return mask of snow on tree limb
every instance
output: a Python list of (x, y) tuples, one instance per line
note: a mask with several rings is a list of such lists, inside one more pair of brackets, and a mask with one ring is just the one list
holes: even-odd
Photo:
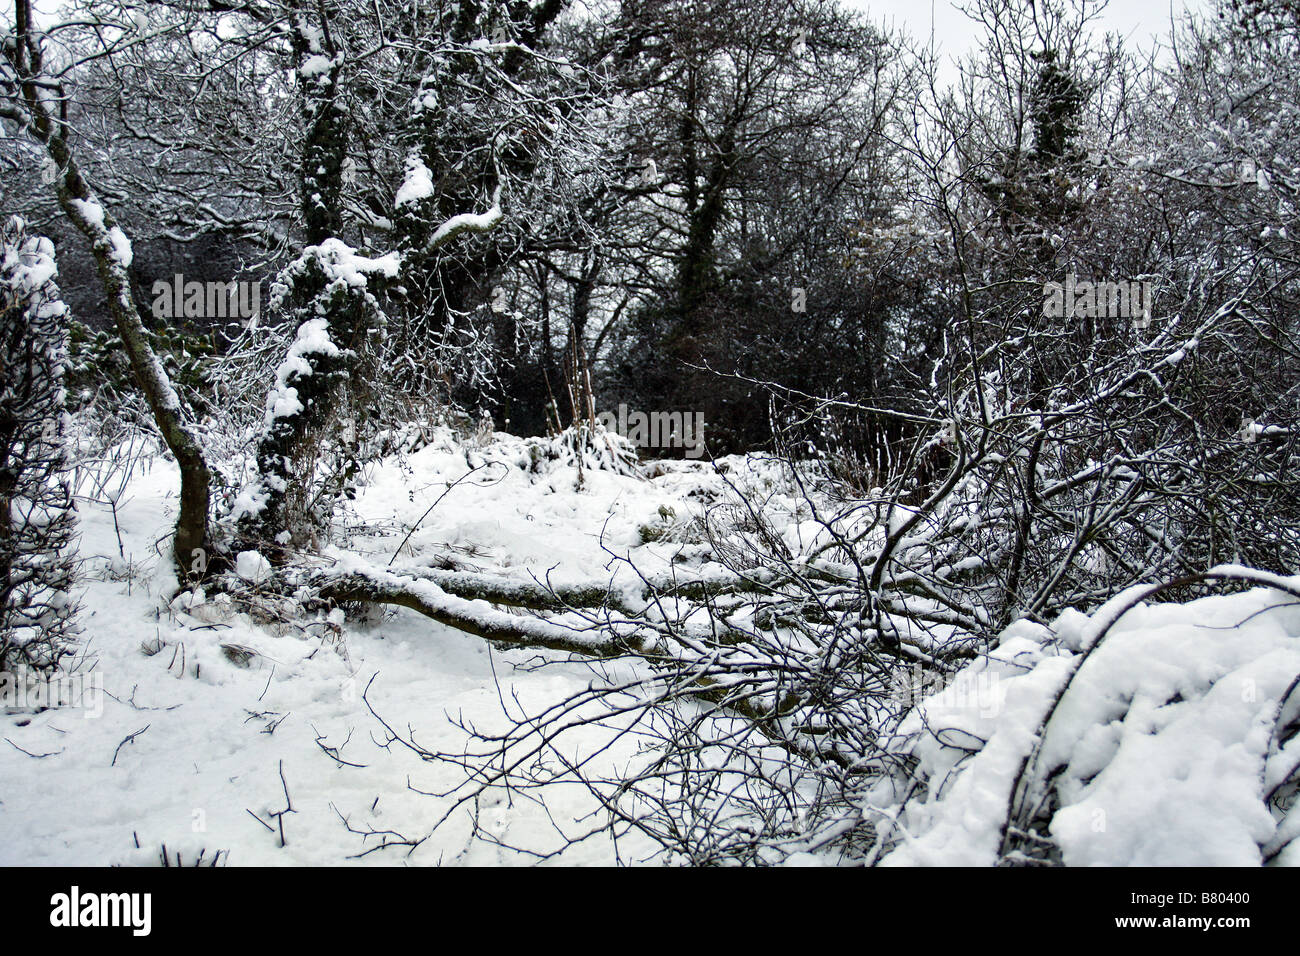
[(491, 207), (485, 212), (480, 214), (464, 213), (453, 216), (436, 229), (426, 245), (425, 253), (432, 252), (446, 245), (452, 240), (465, 233), (488, 233), (503, 220), (504, 216), (500, 203), (501, 188), (499, 184), (494, 190)]

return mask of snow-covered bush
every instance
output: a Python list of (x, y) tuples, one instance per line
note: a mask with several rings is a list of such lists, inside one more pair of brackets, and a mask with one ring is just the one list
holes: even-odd
[(607, 430), (599, 423), (579, 421), (552, 437), (530, 439), (528, 443), (532, 469), (535, 473), (545, 474), (560, 468), (577, 468), (580, 480), (585, 470), (606, 471), (623, 475), (634, 475), (638, 473), (638, 459), (635, 447), (620, 435)]
[(1068, 610), (1047, 627), (1019, 621), (1003, 634), (997, 647), (908, 715), (891, 743), (909, 756), (864, 792), (854, 811), (876, 828), (872, 858), (890, 865), (971, 865), (1242, 866), (1299, 863), (1300, 816), (1294, 812), (1300, 790), (1300, 618), (1296, 615), (1297, 578), (1277, 578), (1245, 568), (1225, 567), (1216, 576), (1266, 585), (1244, 593), (1207, 597), (1184, 605), (1146, 603), (1161, 586), (1134, 589), (1089, 616)]
[(66, 424), (62, 378), (66, 359), (65, 306), (60, 298), (53, 244), (44, 237), (27, 235), (21, 220), (9, 220), (0, 237), (0, 368), (0, 671), (24, 668), (48, 672), (73, 651), (75, 607), (70, 594), (74, 581), (73, 542), (76, 516), (63, 441)]

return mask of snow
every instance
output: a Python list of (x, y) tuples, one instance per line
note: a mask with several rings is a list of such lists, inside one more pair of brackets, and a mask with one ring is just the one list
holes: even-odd
[(118, 226), (108, 227), (104, 208), (97, 201), (74, 198), (68, 201), (78, 215), (89, 225), (94, 232), (105, 234), (111, 247), (110, 257), (124, 269), (129, 268), (133, 261), (133, 250), (129, 240)]
[(462, 213), (448, 219), (435, 231), (428, 244), (431, 249), (437, 248), (456, 235), (464, 231), (483, 232), (489, 231), (501, 222), (504, 216), (500, 203), (500, 190), (499, 186), (493, 197), (492, 206), (484, 213), (479, 214), (469, 213)]
[(304, 377), (312, 375), (313, 369), (308, 356), (337, 356), (341, 352), (330, 338), (327, 318), (306, 320), (299, 328), (285, 358), (277, 369), (275, 384), (268, 392), (265, 425), (269, 428), (276, 420), (290, 417), (302, 411), (303, 407), (296, 388), (288, 383), (291, 377)]
[[(29, 295), (55, 279), (58, 271), (52, 241), (40, 235), (26, 238), (21, 249), (16, 250), (9, 246), (5, 246), (6, 260), (3, 265), (7, 271), (11, 269), (16, 285), (15, 292), (21, 296)], [(17, 262), (11, 261), (9, 257), (17, 257)]]
[(326, 74), (341, 61), (341, 56), (331, 58), (319, 53), (313, 53), (306, 57), (298, 69), (299, 75), (305, 79)]
[(323, 51), (324, 35), (321, 28), (309, 22), (301, 16), (294, 16), (294, 29), (307, 45), (308, 50), (312, 53), (319, 54)]
[[(1059, 804), (1049, 828), (1067, 866), (1258, 866), (1261, 848), (1274, 834), (1275, 823), (1266, 804), (1266, 781), (1280, 781), (1300, 761), (1300, 748), (1293, 744), (1270, 756), (1269, 742), (1282, 698), (1300, 668), (1300, 604), (1275, 590), (1259, 587), (1243, 594), (1208, 597), (1186, 604), (1140, 604), (1124, 613), (1084, 660), (1096, 637), (1133, 595), (1121, 595), (1090, 617), (1067, 611), (1049, 629), (1019, 621), (990, 656), (966, 668), (953, 684), (927, 701), (903, 726), (929, 782), (929, 800), (909, 805), (900, 817), (902, 841), (882, 862), (887, 865), (990, 865), (995, 862), (1015, 776), (1039, 739), (1039, 726), (1064, 682), (1072, 678), (1042, 737), (1039, 766), (1054, 770)], [(892, 786), (886, 782), (873, 795), (877, 810), (897, 812)]]
[(117, 262), (124, 268), (129, 268), (133, 261), (133, 250), (129, 240), (119, 227), (115, 226), (108, 230), (109, 238), (113, 248), (113, 255)]
[(271, 392), (268, 402), (267, 418), (268, 422), (273, 420), (287, 418), (302, 412), (303, 406), (299, 399), (297, 389), (291, 386), (281, 386)]
[(302, 259), (315, 258), (334, 280), (341, 281), (354, 288), (364, 288), (369, 274), (377, 274), (390, 278), (396, 277), (400, 264), (400, 258), (397, 252), (391, 252), (379, 257), (369, 257), (362, 255), (342, 241), (336, 238), (331, 238), (318, 245), (305, 248)]
[[(5, 712), (0, 765), (0, 865), (151, 863), (163, 845), (188, 857), (225, 849), (230, 865), (333, 865), (532, 864), (535, 857), (473, 837), (467, 807), (433, 830), (452, 800), (437, 796), (464, 782), (463, 770), (390, 745), (362, 693), (389, 726), (411, 730), (428, 750), (461, 754), (469, 741), (463, 725), (505, 730), (504, 700), (534, 712), (587, 688), (604, 673), (552, 651), (540, 670), (537, 650), (505, 650), (404, 608), (371, 617), (297, 610), (293, 626), (270, 626), (235, 611), (219, 589), (181, 591), (154, 543), (168, 535), (176, 507), (174, 466), (162, 460), (133, 478), (116, 511), (125, 553), (119, 555), (113, 509), (92, 501), (81, 502), (85, 663), (104, 682), (98, 713), (73, 707)], [(1251, 590), (1182, 604), (1155, 604), (1146, 589), (1132, 589), (1090, 614), (1068, 610), (1047, 626), (1021, 620), (906, 717), (891, 748), (914, 755), (921, 789), (906, 799), (905, 779), (880, 778), (860, 809), (888, 838), (883, 865), (990, 865), (996, 861), (1017, 774), (1024, 765), (1052, 771), (1059, 801), (1046, 831), (1070, 865), (1258, 865), (1261, 849), (1300, 827), (1294, 814), (1279, 827), (1264, 798), (1300, 761), (1300, 738), (1278, 748), (1272, 728), (1300, 712), (1300, 694), (1281, 702), (1300, 667), (1300, 604), (1279, 588), (1300, 589), (1300, 580), (1227, 567), (1220, 574), (1248, 576)], [(440, 427), (424, 429), (423, 447), (378, 463), (345, 515), (349, 541), (324, 555), (333, 572), (363, 572), (379, 583), (429, 570), (415, 592), (431, 606), (575, 642), (574, 632), (445, 592), (437, 570), (453, 564), (469, 580), (498, 587), (607, 581), (618, 605), (644, 606), (642, 573), (721, 580), (731, 572), (717, 564), (682, 562), (696, 546), (670, 539), (736, 484), (755, 492), (774, 528), (797, 554), (820, 546), (822, 538), (795, 497), (783, 493), (774, 466), (755, 457), (722, 459), (726, 481), (705, 462), (661, 462), (641, 476), (587, 470), (579, 491), (574, 467), (547, 458), (548, 443), (498, 434), (467, 441)], [(589, 791), (565, 784), (549, 793), (546, 806), (489, 794), (478, 823), (497, 840), (543, 853), (558, 849), (597, 808)], [(604, 865), (654, 850), (635, 833), (615, 844), (604, 835), (566, 847), (550, 863)], [(234, 574), (256, 591), (270, 569), (265, 556), (247, 550), (235, 556)], [(589, 727), (564, 745), (593, 755), (613, 739), (614, 727)], [(630, 737), (601, 754), (597, 769), (613, 774), (635, 756)], [(285, 816), (286, 846), (262, 823), (284, 805), (286, 784), (296, 813)], [(792, 865), (825, 865), (838, 857), (821, 846), (794, 853)], [(309, 323), (299, 333), (303, 348), (329, 348), (324, 330)], [(392, 831), (419, 843), (378, 849), (382, 840), (356, 831)], [(1293, 846), (1277, 862), (1300, 865)]]
[(98, 230), (103, 230), (105, 226), (105, 212), (100, 203), (73, 198), (68, 202), (85, 221)]
[[(169, 461), (136, 476), (118, 508), (126, 559), (119, 558), (112, 509), (93, 502), (81, 502), (82, 606), (88, 653), (104, 683), (102, 715), (94, 719), (74, 708), (0, 714), (8, 744), (0, 744), (0, 865), (157, 864), (162, 844), (192, 860), (200, 848), (229, 850), (229, 865), (532, 865), (535, 858), (470, 838), (468, 811), (457, 815), (417, 848), (395, 847), (357, 857), (380, 841), (348, 832), (340, 815), (355, 829), (395, 830), (414, 839), (425, 837), (447, 802), (417, 793), (447, 790), (465, 779), (452, 765), (422, 760), (400, 747), (382, 748), (382, 730), (360, 697), (373, 675), (370, 702), (393, 727), (413, 727), (425, 747), (459, 753), (467, 739), (453, 719), (504, 730), (501, 692), (536, 710), (587, 688), (595, 675), (587, 665), (561, 663), (536, 672), (536, 652), (495, 650), (485, 642), (401, 608), (374, 622), (344, 620), (341, 610), (290, 633), (277, 633), (229, 610), (219, 597), (181, 592), (187, 601), (167, 601), (177, 585), (153, 543), (171, 532), (178, 475)], [(531, 476), (513, 465), (505, 479), (476, 484), (462, 482), (417, 529), (402, 556), (454, 553), (474, 562), (500, 561), (526, 580), (575, 580), (603, 570), (611, 557), (604, 547), (658, 553), (657, 567), (670, 565), (665, 548), (641, 546), (636, 528), (656, 518), (660, 504), (674, 503), (709, 480), (698, 467), (655, 480), (589, 473), (584, 493), (573, 492), (574, 471)], [(433, 446), (380, 466), (354, 506), (372, 532), (352, 544), (381, 566), (396, 550), (408, 527), (467, 469), (466, 450), (441, 429)], [(479, 823), (496, 837), (546, 851), (560, 848), (552, 816), (569, 833), (582, 832), (577, 821), (597, 809), (587, 791), (569, 786), (552, 795), (549, 814), (530, 802), (488, 796)], [(578, 843), (551, 862), (608, 865), (616, 860), (614, 844), (602, 839)], [(527, 461), (527, 443), (505, 438), (470, 453), (485, 460)], [(285, 817), (286, 847), (257, 820), (284, 806), (281, 764), (296, 812)], [(265, 560), (250, 551), (235, 558), (240, 577)], [(606, 770), (630, 756), (627, 744), (603, 757)], [(223, 646), (252, 651), (245, 667), (233, 661)], [(340, 765), (323, 752), (317, 736), (345, 760), (363, 767)], [(624, 838), (620, 852), (650, 852), (634, 838)], [(576, 744), (593, 750), (600, 740), (595, 731)], [(124, 739), (147, 725), (149, 729), (117, 750)]]
[[(1048, 700), (1070, 674), (1065, 659), (1045, 653), (1041, 642), (1027, 636), (1006, 639), (989, 657), (968, 667), (951, 685), (924, 703), (905, 723), (899, 734), (919, 738), (912, 751), (921, 761), (920, 770), (929, 779), (930, 799), (909, 808), (904, 820), (905, 843), (882, 861), (883, 865), (937, 865), (968, 866), (991, 865), (996, 861), (1001, 824), (1005, 818), (1014, 775), (1035, 742), (1034, 728)], [(894, 796), (887, 782), (874, 795), (878, 799)]]
[(231, 522), (237, 522), (242, 519), (260, 514), (266, 503), (268, 497), (263, 489), (256, 485), (250, 485), (240, 490), (232, 502), (229, 518)]
[(236, 574), (245, 581), (256, 584), (261, 582), (270, 576), (272, 569), (271, 565), (267, 558), (255, 551), (243, 551), (238, 554), (236, 560)]
[(394, 206), (398, 208), (424, 200), (434, 194), (434, 187), (431, 172), (416, 154), (407, 158), (405, 178), (396, 196)]

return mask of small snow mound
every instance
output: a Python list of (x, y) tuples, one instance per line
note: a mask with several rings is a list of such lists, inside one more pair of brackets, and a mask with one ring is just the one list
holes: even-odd
[(272, 569), (269, 561), (258, 552), (249, 550), (238, 553), (236, 560), (236, 573), (241, 579), (254, 584), (260, 583), (269, 577)]

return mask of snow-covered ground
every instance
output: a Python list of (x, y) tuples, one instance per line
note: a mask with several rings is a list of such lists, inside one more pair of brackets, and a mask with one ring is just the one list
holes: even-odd
[[(159, 595), (175, 586), (157, 546), (175, 519), (177, 471), (159, 461), (131, 483), (115, 521), (108, 506), (80, 502), (81, 556), (86, 559), (80, 620), (88, 658), (104, 687), (101, 702), (34, 713), (16, 707), (0, 719), (0, 864), (98, 864), (158, 862), (163, 845), (186, 861), (227, 850), (230, 865), (337, 864), (385, 841), (348, 831), (391, 831), (411, 840), (426, 836), (445, 802), (412, 791), (444, 792), (465, 779), (457, 767), (422, 760), (400, 746), (380, 747), (385, 735), (360, 696), (373, 676), (369, 701), (393, 728), (413, 728), (420, 743), (431, 750), (460, 752), (466, 736), (450, 719), (503, 727), (502, 693), (526, 707), (538, 707), (586, 687), (595, 675), (581, 664), (515, 671), (536, 661), (533, 653), (493, 651), (486, 643), (400, 609), (373, 623), (316, 624), (308, 633), (279, 634), (214, 607), (166, 607)], [(679, 507), (701, 478), (677, 472), (652, 481), (587, 472), (584, 492), (573, 492), (574, 472), (535, 482), (521, 469), (488, 466), (451, 490), (419, 527), (402, 552), (443, 550), (461, 560), (563, 575), (603, 568), (615, 552), (636, 548), (647, 561), (637, 527), (663, 521), (659, 508)], [(482, 459), (444, 444), (382, 465), (356, 503), (349, 548), (385, 560), (434, 501)], [(547, 852), (562, 846), (551, 819), (571, 835), (582, 832), (592, 799), (577, 787), (549, 794), (551, 817), (527, 799), (481, 808), (480, 823), (504, 842)], [(399, 864), (531, 862), (533, 858), (469, 839), (467, 813), (410, 852), (404, 845), (369, 853), (361, 862)], [(566, 863), (614, 863), (616, 849), (604, 838), (581, 843), (559, 858)], [(281, 848), (276, 813), (286, 807), (285, 784), (295, 812), (282, 816), (286, 845)], [(510, 440), (503, 453), (522, 454), (523, 444)]]
[[(467, 808), (430, 834), (449, 801), (439, 795), (464, 781), (463, 770), (390, 744), (361, 693), (391, 727), (411, 732), (427, 750), (457, 753), (467, 742), (462, 723), (504, 729), (504, 704), (536, 710), (586, 688), (599, 674), (580, 662), (536, 668), (532, 652), (504, 651), (403, 609), (369, 621), (315, 620), (283, 633), (194, 595), (164, 600), (176, 586), (159, 552), (174, 518), (176, 472), (157, 461), (134, 479), (118, 509), (81, 502), (83, 668), (104, 690), (79, 707), (11, 708), (0, 719), (0, 864), (152, 864), (166, 851), (186, 862), (221, 851), (230, 865), (532, 863), (539, 857), (502, 846), (522, 847), (567, 865), (638, 861), (653, 852), (645, 843), (602, 836), (564, 846), (593, 825), (594, 798), (578, 785), (554, 787), (544, 808), (524, 795), (495, 794), (479, 804), (479, 838), (472, 836)], [(1252, 864), (1281, 833), (1263, 798), (1300, 763), (1300, 734), (1279, 751), (1274, 730), (1296, 720), (1300, 693), (1278, 707), (1300, 669), (1300, 606), (1274, 589), (1258, 589), (1181, 605), (1142, 605), (1124, 615), (1086, 661), (1056, 711), (1037, 759), (1042, 766), (1063, 766), (1050, 833), (1069, 864)], [(725, 495), (725, 483), (706, 462), (664, 465), (649, 479), (586, 471), (579, 491), (573, 469), (531, 473), (526, 443), (503, 436), (476, 450), (443, 437), (428, 448), (378, 465), (349, 512), (340, 546), (378, 562), (444, 557), (464, 565), (509, 568), (560, 583), (627, 572), (617, 558), (630, 555), (643, 570), (666, 566), (676, 546), (656, 534)], [(929, 799), (902, 801), (892, 781), (877, 786), (863, 812), (897, 820), (888, 864), (985, 864), (994, 862), (1016, 772), (1037, 741), (1039, 723), (1109, 612), (1067, 613), (1050, 628), (1019, 622), (996, 649), (914, 713), (901, 730), (919, 758)], [(784, 533), (796, 551), (808, 527), (794, 503), (770, 488), (769, 508), (787, 511)], [(762, 485), (771, 473), (756, 459), (730, 459), (731, 479)], [(624, 745), (599, 758), (607, 772), (629, 757)], [(580, 749), (602, 745), (594, 729), (568, 743)], [(1300, 864), (1300, 846), (1292, 845), (1276, 862)], [(1300, 826), (1294, 813), (1282, 831)]]

